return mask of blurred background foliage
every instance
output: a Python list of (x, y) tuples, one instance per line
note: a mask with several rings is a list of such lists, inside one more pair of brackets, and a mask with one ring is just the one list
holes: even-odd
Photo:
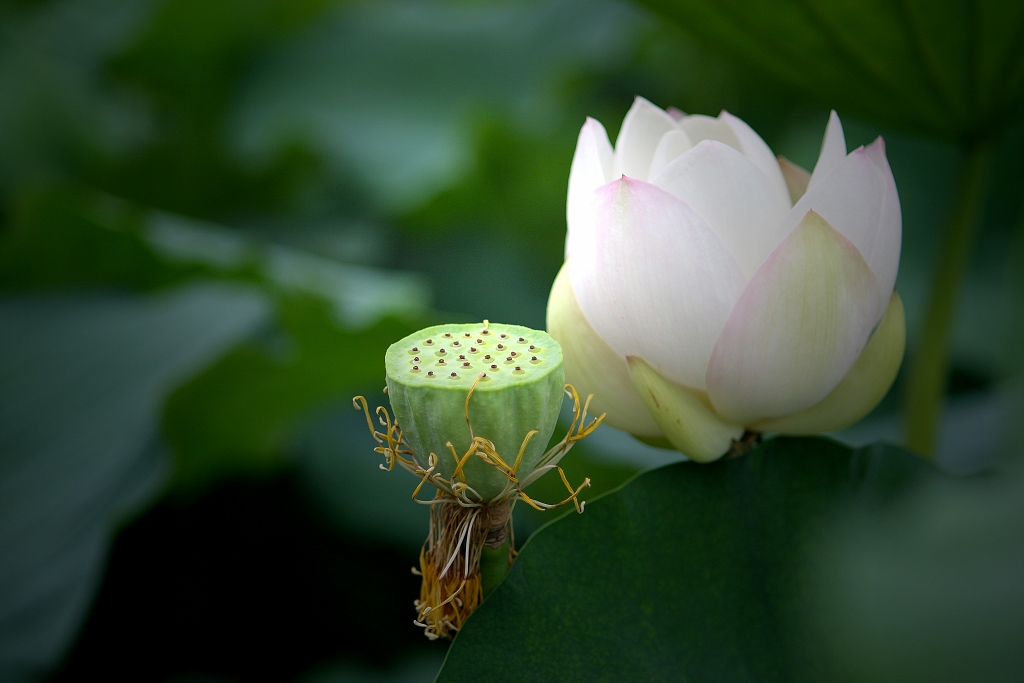
[[(349, 405), (356, 392), (383, 402), (383, 352), (389, 343), (428, 323), (486, 318), (543, 327), (546, 295), (563, 257), (565, 184), (579, 126), (588, 114), (603, 121), (613, 136), (635, 94), (694, 113), (732, 112), (750, 123), (777, 153), (812, 168), (830, 107), (840, 110), (851, 149), (883, 133), (904, 206), (904, 247), (898, 285), (907, 305), (910, 359), (918, 343), (941, 232), (967, 141), (985, 138), (993, 146), (991, 182), (956, 313), (951, 345), (950, 391), (937, 450), (940, 464), (958, 473), (979, 470), (1020, 449), (1010, 430), (1023, 405), (1024, 255), (1021, 7), (1011, 2), (947, 3), (950, 12), (924, 13), (924, 3), (870, 3), (649, 2), (655, 12), (617, 0), (8, 0), (0, 7), (0, 679), (78, 680), (86, 675), (143, 680), (423, 680), (439, 668), (445, 645), (426, 642), (411, 623), (418, 580), (408, 572), (426, 530), (426, 509), (409, 503), (410, 480), (379, 472), (364, 421)], [(615, 487), (640, 470), (679, 459), (604, 427), (566, 459), (570, 480), (591, 476), (594, 495)], [(853, 445), (900, 437), (900, 384), (868, 420), (840, 436)], [(520, 541), (548, 518), (517, 510)], [(559, 498), (554, 482), (540, 481), (535, 495)], [(966, 42), (949, 33), (960, 24), (978, 29)]]

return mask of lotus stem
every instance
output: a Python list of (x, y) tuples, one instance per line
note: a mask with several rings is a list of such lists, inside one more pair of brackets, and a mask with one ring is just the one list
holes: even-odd
[(924, 325), (911, 359), (905, 397), (905, 427), (908, 446), (927, 458), (934, 459), (939, 418), (948, 383), (950, 337), (960, 288), (972, 256), (990, 177), (992, 148), (988, 140), (969, 140), (947, 225), (944, 232), (925, 316)]

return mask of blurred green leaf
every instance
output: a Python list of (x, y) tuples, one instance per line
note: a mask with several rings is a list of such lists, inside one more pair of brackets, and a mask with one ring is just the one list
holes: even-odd
[(158, 436), (160, 400), (168, 390), (260, 324), (267, 312), (260, 296), (249, 290), (223, 285), (202, 285), (146, 296), (85, 293), (7, 297), (0, 301), (0, 472), (0, 680), (34, 680), (55, 664), (75, 635), (94, 595), (115, 525), (150, 501), (165, 482), (169, 466)]
[(800, 553), (809, 539), (834, 529), (835, 516), (852, 507), (884, 506), (906, 495), (917, 483), (940, 477), (937, 471), (903, 450), (886, 445), (854, 450), (824, 439), (777, 439), (765, 443), (746, 457), (707, 465), (683, 463), (645, 472), (617, 491), (588, 504), (583, 515), (567, 515), (536, 533), (523, 549), (508, 578), (471, 618), (454, 642), (438, 681), (603, 680), (826, 680), (817, 661), (804, 648), (808, 635), (797, 600), (805, 594), (808, 577), (800, 572)]
[(754, 68), (801, 89), (825, 105), (907, 129), (950, 137), (975, 137), (1002, 129), (1018, 117), (1024, 104), (1024, 51), (1019, 49), (1024, 22), (1024, 5), (1013, 0), (871, 1), (795, 0), (640, 0), (714, 46)]
[[(562, 90), (551, 81), (582, 65), (608, 64), (625, 57), (642, 21), (635, 9), (614, 0), (593, 0), (585, 5), (573, 0), (528, 0), (524, 2), (468, 2), (445, 0), (379, 0), (348, 5), (289, 40), (257, 62), (243, 87), (230, 134), (240, 157), (257, 162), (271, 156), (284, 140), (308, 138), (334, 169), (355, 165), (375, 204), (389, 214), (406, 212), (464, 175), (473, 160), (469, 137), (479, 116), (499, 112), (527, 130), (546, 131), (564, 116)], [(557, 165), (566, 175), (570, 156)], [(582, 124), (583, 113), (572, 117), (574, 126)]]
[(867, 683), (918, 680), (953, 683), (966, 680), (992, 683), (1024, 680), (1024, 650), (1020, 649), (1024, 622), (1024, 472), (1018, 460), (1011, 471), (965, 481), (932, 479), (890, 510), (864, 510), (851, 517), (836, 535), (822, 536), (808, 554), (809, 573), (815, 580), (804, 601), (809, 624), (819, 636), (815, 643), (830, 661), (831, 680)]
[(5, 230), (0, 233), (0, 288), (12, 289), (105, 286), (136, 288), (152, 288), (169, 285), (199, 276), (246, 276), (246, 263), (232, 264), (232, 268), (214, 267), (197, 262), (175, 262), (167, 259), (146, 240), (145, 232), (150, 212), (130, 203), (108, 196), (68, 186), (41, 186), (21, 193)]
[(384, 382), (382, 356), (387, 346), (419, 328), (417, 323), (386, 318), (367, 328), (353, 332), (337, 323), (332, 307), (324, 301), (307, 297), (284, 297), (278, 303), (279, 330), (263, 339), (237, 347), (171, 393), (165, 405), (164, 432), (175, 456), (175, 484), (188, 491), (203, 487), (227, 473), (266, 471), (282, 463), (283, 445), (296, 427), (312, 412), (348, 397), (359, 388)]
[(232, 78), (239, 64), (252, 50), (305, 24), (338, 0), (222, 0), (213, 4), (202, 0), (164, 0), (146, 29), (139, 34), (137, 40), (118, 59), (119, 68), (139, 82), (174, 96), (185, 96), (211, 92), (211, 86)]
[[(81, 169), (92, 183), (118, 195), (165, 210), (224, 221), (245, 214), (283, 211), (301, 200), (323, 173), (318, 153), (302, 140), (289, 140), (259, 165), (243, 163), (231, 154), (226, 143), (228, 122), (244, 74), (269, 47), (300, 29), (337, 2), (333, 0), (232, 0), (210, 3), (199, 0), (164, 0), (151, 14), (149, 22), (134, 35), (134, 40), (106, 61), (106, 77), (147, 104), (148, 123), (147, 136), (124, 154), (103, 156)], [(343, 183), (336, 183), (353, 202), (359, 196)]]
[(552, 279), (563, 259), (565, 232), (565, 201), (569, 162), (572, 158), (576, 130), (549, 136), (529, 135), (516, 131), (516, 126), (504, 121), (494, 121), (482, 126), (477, 133), (476, 165), (455, 185), (439, 193), (404, 219), (402, 224), (407, 230), (428, 235), (433, 238), (458, 236), (464, 239), (483, 233), (493, 234), (499, 241), (518, 246), (528, 244), (531, 255), (539, 262), (538, 269), (547, 268)]

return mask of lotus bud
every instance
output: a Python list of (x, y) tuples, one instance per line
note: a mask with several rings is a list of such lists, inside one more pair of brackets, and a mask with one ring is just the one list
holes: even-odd
[(832, 112), (815, 169), (810, 173), (775, 155), (747, 124), (724, 111), (718, 118), (667, 112), (638, 97), (624, 120), (614, 149), (601, 123), (589, 118), (581, 130), (570, 171), (567, 208), (566, 262), (555, 281), (548, 304), (548, 331), (563, 347), (567, 380), (582, 391), (596, 394), (595, 409), (606, 411), (608, 423), (652, 443), (669, 444), (696, 461), (713, 461), (762, 432), (805, 434), (840, 429), (860, 419), (884, 397), (901, 364), (905, 338), (904, 311), (894, 287), (902, 244), (900, 203), (882, 139), (848, 153), (839, 117)]

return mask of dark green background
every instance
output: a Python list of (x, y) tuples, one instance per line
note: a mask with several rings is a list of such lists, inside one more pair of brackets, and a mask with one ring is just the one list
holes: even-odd
[[(941, 232), (966, 142), (989, 138), (996, 149), (979, 240), (958, 305), (952, 348), (951, 394), (940, 440), (939, 465), (958, 472), (976, 471), (1019, 451), (1011, 432), (1021, 411), (1024, 130), (1019, 121), (1024, 79), (1024, 19), (1019, 3), (685, 2), (418, 0), (10, 0), (0, 3), (0, 678), (176, 680), (423, 680), (438, 670), (446, 645), (426, 642), (412, 623), (416, 578), (408, 574), (426, 530), (426, 511), (408, 501), (412, 480), (379, 471), (364, 424), (348, 402), (357, 392), (381, 402), (384, 348), (417, 327), (443, 321), (496, 320), (541, 327), (547, 291), (562, 260), (566, 181), (576, 136), (586, 115), (602, 120), (613, 137), (635, 94), (694, 113), (732, 112), (751, 124), (778, 153), (811, 168), (830, 108), (840, 111), (851, 149), (883, 134), (904, 207), (904, 247), (898, 284), (908, 315), (909, 355), (912, 359)], [(566, 459), (570, 480), (591, 476), (596, 496), (644, 469), (678, 459), (604, 427)], [(870, 419), (838, 437), (854, 444), (900, 439), (900, 382)], [(968, 496), (951, 506), (981, 518), (1003, 519)], [(868, 639), (857, 646), (880, 662), (899, 655)], [(517, 526), (520, 543), (547, 517), (523, 514)], [(558, 485), (543, 481), (536, 495), (558, 498)]]

